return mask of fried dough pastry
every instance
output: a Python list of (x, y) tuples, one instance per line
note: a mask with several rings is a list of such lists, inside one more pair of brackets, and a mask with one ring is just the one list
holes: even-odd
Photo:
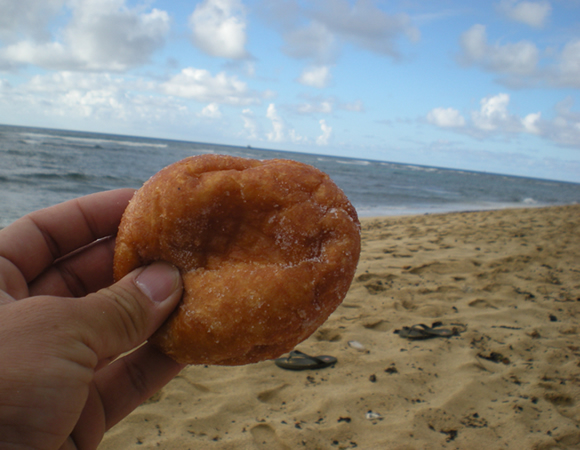
[(167, 167), (156, 174), (137, 191), (123, 215), (117, 238), (114, 259), (114, 277), (118, 280), (136, 268), (162, 259), (178, 267), (183, 278), (184, 292), (180, 305), (149, 341), (179, 363), (196, 364), (239, 365), (275, 358), (291, 350), (315, 331), (341, 303), (352, 281), (360, 253), (360, 226), (355, 209), (344, 194), (327, 175), (312, 166), (289, 160), (259, 160), (217, 155), (203, 155), (184, 159)]

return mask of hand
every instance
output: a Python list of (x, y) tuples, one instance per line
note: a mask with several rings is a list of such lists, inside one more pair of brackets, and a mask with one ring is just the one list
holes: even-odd
[(181, 297), (182, 285), (178, 271), (164, 262), (136, 270), (115, 284), (112, 279), (112, 265), (115, 233), (133, 190), (125, 189), (99, 193), (73, 200), (27, 215), (0, 231), (0, 448), (71, 449), (95, 449), (106, 431), (174, 377), (183, 367), (147, 344), (120, 358), (114, 358), (137, 347), (148, 339), (177, 305)]

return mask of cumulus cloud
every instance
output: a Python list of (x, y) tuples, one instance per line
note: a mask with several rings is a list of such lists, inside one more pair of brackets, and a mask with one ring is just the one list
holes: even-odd
[(245, 9), (240, 0), (206, 0), (197, 5), (189, 19), (189, 23), (192, 30), (193, 43), (204, 52), (211, 56), (235, 59), (242, 59), (248, 56), (245, 49), (246, 39), (246, 28)]
[(274, 142), (280, 142), (284, 141), (285, 137), (285, 125), (281, 117), (279, 116), (274, 104), (270, 103), (267, 109), (266, 117), (271, 121), (272, 129), (266, 136), (269, 141)]
[(465, 120), (458, 110), (451, 108), (436, 108), (427, 113), (427, 121), (432, 124), (437, 126), (446, 128), (463, 127), (465, 124)]
[(288, 56), (309, 61), (311, 68), (306, 69), (298, 81), (310, 85), (323, 87), (328, 84), (317, 79), (312, 81), (313, 67), (327, 67), (326, 71), (334, 64), (339, 56), (341, 47), (348, 44), (381, 55), (398, 59), (402, 56), (398, 48), (398, 42), (402, 37), (414, 42), (420, 40), (420, 32), (412, 23), (410, 17), (405, 14), (389, 14), (379, 8), (370, 0), (357, 0), (354, 4), (346, 0), (314, 0), (309, 2), (268, 0), (263, 0), (262, 14), (267, 15), (269, 21), (275, 20), (281, 26), (284, 42), (282, 49)]
[(333, 33), (324, 25), (318, 22), (314, 21), (306, 26), (289, 30), (285, 35), (285, 43), (282, 49), (287, 55), (297, 59), (311, 59), (318, 64), (324, 64), (335, 60), (338, 50), (337, 45), (337, 41)]
[(26, 36), (34, 40), (47, 40), (51, 37), (47, 29), (47, 25), (62, 7), (65, 3), (65, 0), (21, 0), (17, 1), (9, 0), (0, 0), (0, 35), (0, 40), (10, 44), (22, 36)]
[(0, 49), (0, 68), (8, 69), (26, 65), (36, 65), (44, 68), (57, 70), (98, 71), (115, 71), (119, 72), (148, 63), (153, 53), (164, 45), (170, 22), (168, 14), (164, 11), (153, 9), (149, 12), (127, 8), (124, 4), (124, 0), (89, 0), (85, 1), (70, 1), (71, 19), (57, 34), (58, 40), (39, 40), (35, 33), (27, 34), (23, 38)]
[(266, 133), (266, 139), (271, 142), (283, 142), (290, 141), (299, 144), (304, 144), (310, 141), (308, 138), (301, 135), (293, 128), (288, 127), (285, 121), (279, 114), (274, 104), (272, 103), (267, 107), (266, 117), (270, 122), (272, 127), (270, 132)]
[(84, 119), (93, 121), (97, 120), (107, 123), (122, 121), (126, 123), (157, 123), (161, 120), (167, 123), (174, 119), (187, 115), (187, 108), (178, 100), (157, 95), (150, 91), (156, 87), (136, 80), (128, 80), (114, 75), (95, 73), (55, 72), (45, 75), (36, 75), (27, 82), (16, 86), (0, 85), (0, 104), (5, 111), (8, 107), (13, 111), (19, 111), (23, 114), (44, 117), (65, 117), (68, 124)]
[(580, 39), (576, 39), (567, 43), (564, 47), (559, 57), (557, 68), (554, 76), (558, 85), (565, 87), (580, 88)]
[(541, 135), (558, 143), (564, 146), (578, 148), (580, 149), (580, 113), (572, 110), (574, 106), (574, 101), (572, 97), (568, 97), (555, 106), (556, 117), (550, 123), (540, 122), (539, 126)]
[[(486, 71), (502, 75), (497, 81), (511, 88), (518, 88), (544, 84), (553, 87), (580, 88), (580, 39), (573, 39), (563, 45), (561, 52), (554, 49), (542, 52), (531, 42), (524, 40), (514, 43), (489, 43), (485, 25), (476, 24), (461, 35), (460, 40), (461, 52), (458, 57), (458, 62), (467, 66), (473, 65), (481, 68)], [(542, 55), (546, 58), (542, 61), (539, 59)]]
[(328, 66), (317, 66), (313, 67), (306, 68), (298, 79), (300, 83), (305, 85), (318, 88), (322, 88), (326, 87), (329, 83), (331, 78), (330, 71)]
[(252, 110), (248, 109), (244, 109), (241, 116), (244, 123), (244, 129), (247, 133), (247, 137), (251, 139), (258, 139), (258, 125), (254, 114)]
[[(420, 32), (411, 22), (410, 16), (403, 14), (388, 14), (369, 0), (359, 0), (353, 5), (346, 0), (316, 0), (306, 3), (300, 3), (296, 0), (285, 2), (271, 0), (265, 2), (275, 17), (284, 17), (279, 20), (287, 29), (284, 35), (286, 43), (284, 49), (291, 57), (312, 59), (318, 64), (327, 64), (334, 61), (338, 53), (338, 46), (348, 43), (372, 52), (396, 58), (402, 56), (397, 48), (397, 40), (402, 36), (414, 42), (420, 39)], [(284, 14), (275, 13), (283, 8)], [(299, 25), (306, 22), (306, 25)]]
[(210, 103), (202, 109), (201, 114), (200, 112), (201, 117), (203, 117), (213, 119), (218, 119), (222, 117), (222, 115), (218, 104), (214, 103)]
[(528, 75), (533, 74), (537, 67), (539, 59), (539, 51), (533, 43), (524, 40), (516, 43), (498, 44), (489, 45), (487, 41), (486, 27), (483, 25), (477, 24), (461, 35), (460, 44), (463, 52), (461, 56), (461, 61), (466, 64), (472, 64), (479, 65), (485, 70), (493, 72), (504, 73), (514, 75)]
[(506, 0), (501, 0), (497, 6), (500, 12), (512, 20), (526, 24), (532, 27), (539, 28), (544, 26), (552, 11), (552, 7), (548, 1), (528, 1)]
[(536, 113), (531, 113), (524, 117), (521, 122), (524, 128), (525, 132), (532, 134), (539, 135), (541, 131), (539, 125), (541, 118), (541, 113), (540, 112)]
[(322, 133), (321, 135), (317, 137), (316, 142), (317, 145), (322, 146), (328, 145), (328, 142), (331, 136), (332, 132), (332, 127), (328, 125), (324, 119), (322, 119), (319, 121)]
[(438, 127), (445, 128), (480, 139), (495, 138), (501, 136), (512, 136), (520, 134), (537, 136), (551, 141), (560, 145), (580, 149), (580, 113), (574, 112), (572, 108), (574, 103), (572, 98), (568, 98), (556, 105), (555, 110), (556, 114), (554, 118), (550, 120), (543, 119), (542, 114), (538, 112), (530, 113), (522, 117), (509, 112), (510, 96), (504, 92), (496, 95), (483, 98), (480, 102), (480, 109), (471, 112), (469, 121), (460, 116), (458, 111), (453, 108), (435, 108), (426, 115), (427, 122)]
[(184, 69), (161, 86), (164, 93), (171, 95), (195, 100), (206, 103), (211, 103), (235, 105), (249, 105), (260, 101), (259, 94), (249, 90), (245, 82), (240, 81), (234, 76), (228, 76), (223, 71), (214, 76), (208, 71), (204, 69), (198, 69), (189, 67)]
[(420, 37), (420, 32), (411, 22), (410, 17), (404, 13), (392, 15), (386, 13), (369, 0), (358, 0), (353, 6), (346, 0), (324, 0), (313, 2), (314, 8), (308, 13), (312, 18), (325, 26), (333, 33), (341, 39), (367, 50), (396, 58), (400, 57), (396, 42), (399, 37), (405, 36), (412, 41), (417, 41)]
[(507, 109), (510, 99), (509, 95), (504, 93), (497, 94), (499, 95), (484, 98), (480, 101), (481, 107), (479, 111), (472, 112), (472, 122), (477, 129), (485, 131), (492, 131), (500, 129), (508, 131), (511, 127), (509, 126), (512, 121)]

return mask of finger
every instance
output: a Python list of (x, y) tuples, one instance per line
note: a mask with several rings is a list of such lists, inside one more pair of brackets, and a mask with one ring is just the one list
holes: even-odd
[(111, 286), (89, 295), (83, 299), (76, 311), (79, 337), (95, 354), (98, 360), (106, 359), (131, 350), (145, 341), (167, 318), (181, 299), (182, 289), (181, 278), (177, 269), (169, 264), (158, 262), (144, 269), (138, 269)]
[(121, 189), (93, 194), (56, 205), (27, 215), (0, 231), (0, 256), (9, 260), (18, 268), (28, 282), (33, 280), (56, 260), (100, 238), (116, 234), (121, 217), (135, 190), (129, 189)]
[(94, 378), (96, 390), (89, 395), (90, 404), (98, 406), (91, 408), (89, 403), (84, 410), (73, 433), (73, 437), (77, 445), (81, 448), (85, 437), (90, 436), (90, 432), (94, 430), (95, 424), (99, 424), (103, 432), (116, 424), (165, 385), (179, 373), (184, 366), (179, 364), (150, 345), (146, 344), (133, 352), (117, 360), (97, 373)]
[(14, 297), (13, 297), (4, 291), (2, 290), (0, 290), (0, 306), (11, 303), (15, 301)]
[(101, 239), (78, 252), (61, 259), (29, 284), (29, 296), (48, 295), (66, 297), (83, 297), (100, 289), (110, 286), (113, 282), (113, 260), (115, 239), (111, 237)]
[(99, 373), (95, 380), (99, 390), (106, 417), (106, 428), (109, 429), (164, 386), (170, 381), (183, 369), (184, 365), (176, 362), (152, 346), (147, 344), (134, 352), (116, 361), (104, 370), (103, 374)]
[(19, 269), (9, 260), (0, 256), (0, 290), (6, 293), (16, 299), (20, 299), (28, 296), (28, 284)]

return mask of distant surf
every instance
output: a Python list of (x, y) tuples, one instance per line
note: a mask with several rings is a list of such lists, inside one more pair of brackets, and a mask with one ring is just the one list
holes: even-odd
[(0, 126), (0, 190), (0, 227), (6, 226), (26, 213), (89, 193), (123, 187), (137, 188), (161, 168), (188, 156), (206, 153), (217, 153), (261, 159), (288, 158), (311, 164), (328, 173), (345, 192), (355, 206), (360, 216), (401, 215), (568, 204), (580, 202), (580, 184), (404, 164), (324, 155), (276, 151), (251, 147), (238, 147), (214, 144), (34, 128), (6, 126)]

